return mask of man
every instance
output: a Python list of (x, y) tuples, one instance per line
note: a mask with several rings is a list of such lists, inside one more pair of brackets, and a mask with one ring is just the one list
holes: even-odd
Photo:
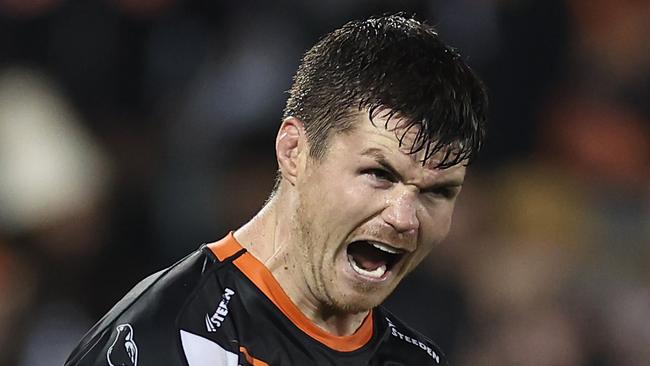
[(65, 365), (224, 365), (434, 365), (447, 363), (436, 346), (383, 309), (380, 304), (448, 232), (455, 201), (462, 186), (467, 166), (483, 142), (486, 100), (483, 86), (456, 52), (442, 43), (432, 28), (413, 19), (389, 16), (351, 22), (326, 36), (305, 54), (295, 78), (275, 143), (279, 173), (276, 187), (265, 207), (245, 225), (219, 241), (205, 246), (171, 267), (153, 275), (141, 282), (89, 331)]

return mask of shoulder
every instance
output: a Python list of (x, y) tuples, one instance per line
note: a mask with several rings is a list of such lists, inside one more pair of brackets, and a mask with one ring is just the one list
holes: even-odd
[(445, 355), (435, 343), (422, 334), (406, 324), (383, 307), (377, 308), (377, 315), (382, 316), (388, 328), (388, 334), (385, 347), (392, 353), (397, 353), (403, 355), (407, 355), (408, 360), (404, 360), (409, 364), (420, 365), (448, 365)]
[[(218, 270), (223, 264), (204, 246), (173, 265), (146, 278), (133, 287), (120, 301), (89, 330), (67, 360), (65, 366), (82, 365), (106, 365), (107, 360), (109, 365), (135, 365), (138, 360), (138, 348), (156, 348), (160, 350), (157, 355), (161, 364), (175, 365), (182, 364), (182, 356), (177, 353), (178, 332), (175, 321), (181, 313), (188, 298), (203, 287), (202, 283), (208, 278), (208, 274)], [(178, 363), (174, 362), (177, 357)]]

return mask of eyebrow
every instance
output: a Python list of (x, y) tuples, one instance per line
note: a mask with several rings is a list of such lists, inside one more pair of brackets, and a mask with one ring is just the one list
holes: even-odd
[(375, 159), (377, 163), (378, 163), (400, 181), (403, 181), (403, 176), (393, 167), (384, 154), (383, 151), (377, 148), (367, 148), (360, 154), (365, 156), (369, 156)]
[[(392, 165), (388, 160), (386, 156), (382, 150), (378, 148), (367, 148), (361, 152), (361, 155), (371, 157), (375, 159), (377, 163), (381, 165), (385, 169), (399, 180), (403, 182), (404, 180), (402, 175)], [(462, 186), (464, 182), (464, 179), (452, 178), (444, 179), (433, 184), (423, 187), (424, 190), (434, 188), (448, 187), (453, 188)]]

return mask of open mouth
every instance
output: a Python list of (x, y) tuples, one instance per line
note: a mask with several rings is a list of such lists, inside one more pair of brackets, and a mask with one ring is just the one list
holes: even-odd
[(361, 275), (375, 279), (382, 279), (394, 266), (403, 256), (405, 252), (402, 250), (383, 243), (372, 241), (356, 241), (349, 244), (347, 248), (347, 257), (354, 271)]

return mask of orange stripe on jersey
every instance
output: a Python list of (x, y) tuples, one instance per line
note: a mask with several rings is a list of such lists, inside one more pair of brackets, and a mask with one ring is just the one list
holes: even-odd
[[(249, 252), (246, 252), (233, 261), (236, 267), (255, 284), (292, 323), (309, 336), (334, 350), (345, 352), (355, 351), (368, 343), (372, 337), (373, 331), (372, 311), (367, 315), (362, 324), (353, 335), (345, 336), (335, 336), (318, 327), (301, 312), (298, 307), (294, 304), (268, 269)], [(222, 260), (240, 251), (243, 247), (236, 240), (232, 232), (223, 239), (208, 246), (218, 258)]]
[(247, 362), (253, 366), (269, 366), (269, 364), (265, 362), (255, 358), (251, 356), (246, 348), (242, 346), (240, 346), (240, 351), (244, 356), (247, 361)]
[(232, 256), (241, 250), (242, 246), (235, 240), (232, 232), (227, 236), (219, 241), (212, 243), (206, 245), (215, 255), (221, 262), (228, 258)]

